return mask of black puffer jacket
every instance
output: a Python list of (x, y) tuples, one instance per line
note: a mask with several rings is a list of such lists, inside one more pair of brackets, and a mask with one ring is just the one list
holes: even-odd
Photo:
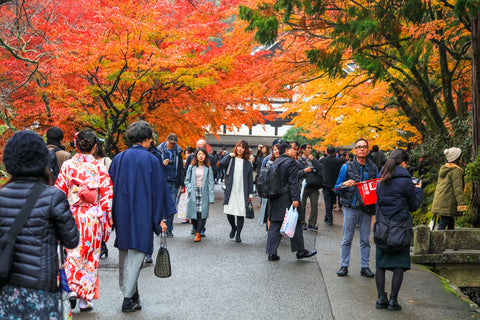
[[(79, 232), (65, 195), (62, 191), (53, 187), (47, 187), (42, 193), (19, 235), (16, 241), (14, 262), (8, 283), (10, 285), (53, 292), (57, 291), (56, 285), (58, 268), (57, 246), (59, 239), (63, 246), (71, 249), (77, 247), (79, 240)], [(16, 217), (34, 185), (39, 180), (32, 178), (18, 178), (0, 189), (0, 236), (8, 232)]]

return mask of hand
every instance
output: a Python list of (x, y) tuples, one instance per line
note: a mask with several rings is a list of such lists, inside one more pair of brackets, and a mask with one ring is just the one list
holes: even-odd
[(352, 179), (345, 181), (343, 184), (343, 186), (350, 187), (352, 187), (356, 185), (356, 182), (353, 180)]
[(163, 164), (164, 166), (168, 166), (169, 162), (169, 159), (165, 159), (164, 161), (163, 159)]
[(161, 229), (162, 227), (162, 232), (165, 233), (167, 231), (167, 227), (166, 223), (162, 220), (160, 223)]
[(304, 169), (304, 172), (308, 173), (312, 171), (314, 169), (312, 167), (308, 167)]
[(299, 204), (299, 201), (293, 201), (292, 204), (294, 208), (297, 208)]
[(420, 179), (417, 184), (414, 186), (417, 188), (421, 188), (422, 186), (422, 182)]
[(308, 157), (309, 160), (314, 160), (314, 158), (313, 154), (310, 154)]
[(232, 158), (236, 156), (235, 155), (232, 151), (232, 153), (230, 153), (230, 155)]

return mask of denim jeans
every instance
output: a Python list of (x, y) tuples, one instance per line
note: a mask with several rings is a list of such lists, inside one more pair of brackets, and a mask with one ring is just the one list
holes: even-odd
[[(175, 183), (168, 183), (168, 186), (170, 194), (174, 202), (175, 204), (178, 190), (178, 188), (176, 188)], [(173, 223), (174, 215), (171, 215), (170, 217), (166, 219), (167, 229), (167, 231), (172, 231), (173, 229)]]
[(350, 258), (351, 246), (357, 222), (359, 224), (360, 244), (361, 268), (369, 267), (370, 245), (369, 240), (372, 216), (359, 209), (344, 207), (343, 212), (344, 216), (343, 231), (343, 238), (341, 246), (341, 267), (348, 267)]

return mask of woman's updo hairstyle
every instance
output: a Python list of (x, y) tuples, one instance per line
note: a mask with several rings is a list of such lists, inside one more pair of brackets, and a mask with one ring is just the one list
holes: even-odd
[(395, 167), (403, 162), (409, 163), (410, 159), (408, 154), (405, 150), (398, 148), (394, 150), (393, 150), (390, 155), (382, 169), (381, 173), (380, 182), (388, 184), (391, 180), (393, 177), (395, 171)]
[(97, 142), (97, 138), (94, 132), (90, 129), (82, 129), (78, 134), (76, 138), (76, 146), (79, 152), (84, 153), (90, 153), (92, 149), (96, 144)]

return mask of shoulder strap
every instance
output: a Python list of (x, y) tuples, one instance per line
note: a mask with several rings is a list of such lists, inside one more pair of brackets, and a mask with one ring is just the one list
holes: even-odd
[(231, 156), (229, 163), (229, 164), (226, 171), (226, 175), (228, 176), (230, 172), (231, 167), (233, 159)]
[(25, 203), (22, 207), (18, 215), (10, 229), (9, 233), (9, 237), (11, 241), (15, 242), (16, 238), (23, 227), (27, 219), (30, 215), (32, 211), (33, 207), (38, 199), (41, 193), (45, 188), (42, 184), (36, 183), (33, 188)]

